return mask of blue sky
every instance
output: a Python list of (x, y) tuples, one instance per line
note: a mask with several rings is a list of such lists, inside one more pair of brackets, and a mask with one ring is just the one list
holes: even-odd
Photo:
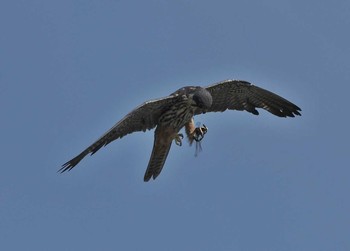
[[(349, 130), (348, 102), (350, 75), (350, 32), (350, 1), (154, 1), (102, 1), (3, 0), (0, 4), (0, 103), (1, 118), (0, 235), (0, 250), (260, 250), (293, 251), (350, 250), (349, 153)], [(185, 85), (206, 85), (229, 78), (246, 80), (283, 96), (303, 108), (302, 117), (287, 119), (277, 118), (262, 110), (258, 116), (236, 111), (202, 115), (196, 119), (210, 128), (202, 144), (204, 152), (194, 158), (194, 147), (173, 145), (164, 169), (155, 181), (144, 183), (143, 178), (153, 143), (153, 131), (133, 134), (114, 142), (91, 157), (87, 157), (71, 172), (60, 175), (56, 172), (60, 166), (95, 140), (133, 108), (147, 100), (164, 96)]]

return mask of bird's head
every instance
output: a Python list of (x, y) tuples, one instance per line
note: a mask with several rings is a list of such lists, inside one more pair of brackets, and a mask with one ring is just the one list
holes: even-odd
[(207, 109), (211, 107), (212, 103), (212, 97), (209, 91), (208, 92), (205, 88), (199, 87), (198, 87), (193, 94), (193, 96), (192, 98), (198, 108)]

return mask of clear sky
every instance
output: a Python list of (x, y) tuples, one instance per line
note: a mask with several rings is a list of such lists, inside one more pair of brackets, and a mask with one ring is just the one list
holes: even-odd
[[(0, 109), (1, 113), (0, 238), (0, 250), (172, 250), (295, 251), (350, 250), (350, 180), (349, 150), (350, 16), (350, 1), (306, 1), (278, 0), (256, 1), (193, 1), (59, 0), (1, 0), (0, 5)], [(114, 142), (91, 157), (86, 157), (71, 173), (57, 174), (59, 167), (94, 141), (126, 114), (144, 101), (164, 96), (185, 85), (208, 85), (226, 79), (243, 79), (279, 94), (302, 107), (302, 117), (282, 119), (261, 110), (259, 117), (245, 112), (231, 111), (200, 116), (196, 119), (210, 128), (202, 144), (203, 152), (194, 158), (195, 149), (185, 144), (181, 147), (173, 146), (161, 175), (154, 181), (143, 183), (143, 177), (153, 144), (153, 131), (134, 133)]]

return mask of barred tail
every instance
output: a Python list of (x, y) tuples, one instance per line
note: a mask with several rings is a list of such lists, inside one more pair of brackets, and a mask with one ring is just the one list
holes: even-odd
[(148, 181), (153, 177), (154, 180), (160, 173), (161, 172), (164, 165), (170, 149), (171, 147), (172, 141), (173, 139), (169, 137), (170, 138), (163, 138), (160, 134), (159, 136), (156, 130), (154, 144), (152, 152), (149, 163), (147, 169), (145, 173), (144, 180), (146, 182)]

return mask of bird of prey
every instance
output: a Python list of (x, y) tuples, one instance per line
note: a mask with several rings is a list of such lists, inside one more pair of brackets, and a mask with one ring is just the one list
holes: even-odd
[(279, 117), (293, 117), (300, 114), (301, 110), (298, 106), (276, 94), (254, 85), (246, 81), (238, 80), (226, 80), (206, 87), (194, 86), (187, 86), (180, 89), (165, 97), (148, 101), (145, 102), (133, 110), (117, 123), (101, 137), (78, 155), (61, 166), (60, 172), (64, 172), (73, 168), (87, 155), (96, 153), (102, 146), (106, 146), (111, 142), (133, 132), (150, 130), (155, 128), (153, 149), (144, 178), (145, 183), (152, 178), (155, 179), (160, 173), (164, 165), (173, 141), (181, 147), (183, 135), (179, 132), (184, 127), (190, 144), (194, 141), (198, 142), (202, 140), (207, 130), (206, 126), (195, 127), (193, 116), (209, 112), (222, 112), (226, 110), (233, 110), (246, 111), (256, 115), (260, 114), (255, 108), (262, 108)]

